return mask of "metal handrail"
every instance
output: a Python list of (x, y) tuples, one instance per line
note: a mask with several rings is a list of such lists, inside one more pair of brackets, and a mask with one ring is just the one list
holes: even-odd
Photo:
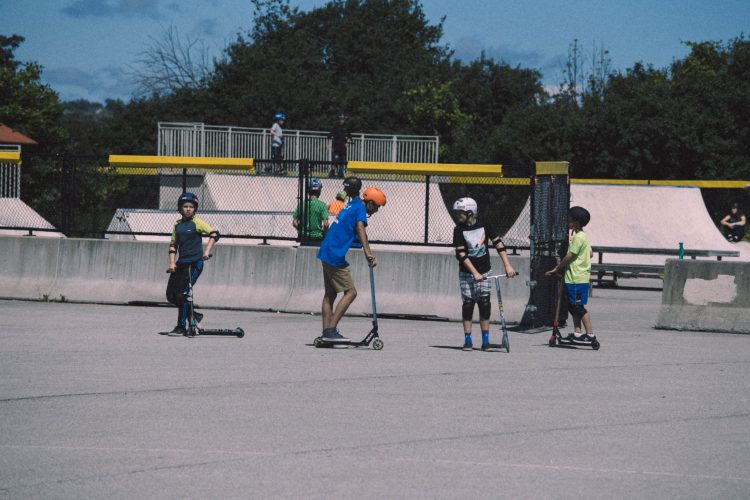
[[(259, 128), (207, 125), (202, 123), (158, 122), (157, 155), (164, 156), (249, 157), (263, 159), (270, 158), (271, 133), (269, 128)], [(352, 142), (348, 151), (349, 159), (365, 161), (396, 161), (416, 163), (438, 163), (439, 140), (438, 136), (410, 135), (398, 135), (363, 133), (352, 133)], [(303, 130), (285, 129), (284, 133), (285, 143), (284, 147), (285, 159), (290, 160), (307, 159), (321, 161), (330, 159), (328, 132)]]

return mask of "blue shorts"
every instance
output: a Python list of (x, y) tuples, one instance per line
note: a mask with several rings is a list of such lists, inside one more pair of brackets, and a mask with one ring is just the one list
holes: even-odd
[(565, 286), (567, 295), (568, 303), (572, 305), (586, 305), (588, 300), (589, 290), (589, 283), (575, 284), (570, 284), (566, 283)]

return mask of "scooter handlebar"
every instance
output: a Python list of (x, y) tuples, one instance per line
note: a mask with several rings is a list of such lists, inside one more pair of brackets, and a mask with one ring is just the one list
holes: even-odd
[[(203, 256), (201, 259), (201, 260), (206, 261), (212, 258), (213, 254), (209, 254), (208, 256)], [(167, 268), (166, 273), (169, 274), (175, 271), (168, 269)]]

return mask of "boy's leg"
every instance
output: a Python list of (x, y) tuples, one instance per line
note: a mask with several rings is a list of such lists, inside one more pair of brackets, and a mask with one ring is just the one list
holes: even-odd
[[(204, 264), (203, 259), (189, 265), (189, 273), (190, 283), (186, 283), (184, 291), (186, 311), (185, 310), (186, 319), (193, 317), (199, 322), (203, 315), (194, 312), (194, 301), (188, 301), (187, 299), (189, 292), (189, 286), (191, 282), (194, 289), (196, 283), (202, 272)], [(200, 319), (197, 319), (199, 315)]]
[[(323, 338), (344, 342), (350, 341), (347, 338), (342, 336), (338, 333), (337, 326), (346, 311), (356, 297), (357, 293), (355, 288), (348, 268), (339, 268), (323, 263), (325, 293), (322, 306), (323, 324)], [(334, 308), (334, 303), (339, 292), (345, 292), (339, 301)]]
[(331, 327), (336, 328), (339, 322), (352, 302), (356, 299), (357, 293), (356, 288), (352, 288), (345, 291), (343, 296), (339, 301), (334, 310), (331, 319)]
[[(579, 333), (581, 332), (581, 326), (582, 324), (581, 317), (577, 315), (573, 315), (574, 332)], [(572, 310), (571, 306), (575, 307), (575, 304), (569, 304), (569, 310)]]
[(593, 328), (589, 312), (588, 314), (588, 310), (583, 316), (582, 319), (583, 325), (587, 334), (591, 336), (593, 336)]
[(184, 293), (187, 281), (187, 268), (179, 265), (174, 272), (170, 274), (166, 291), (166, 297), (169, 302), (177, 307), (177, 325), (172, 331), (172, 333), (184, 333), (185, 322), (184, 318), (186, 317), (184, 313), (186, 295)]
[(462, 349), (467, 351), (472, 350), (473, 346), (472, 337), (473, 315), (477, 297), (475, 280), (470, 273), (459, 271), (459, 280), (462, 302), (462, 322), (464, 334), (464, 343)]
[(333, 315), (333, 306), (337, 295), (334, 291), (331, 295), (327, 290), (323, 298), (322, 309), (322, 324), (323, 330), (330, 328), (332, 324), (331, 319)]
[[(485, 279), (483, 282), (477, 283), (476, 289), (478, 294), (477, 303), (479, 311), (480, 325), (482, 336), (482, 349), (484, 350), (488, 349), (490, 344), (489, 339), (489, 328), (491, 312), (490, 280)], [(486, 277), (488, 273), (484, 273)]]
[(594, 337), (590, 316), (585, 307), (587, 303), (588, 299), (589, 283), (584, 284), (566, 284), (566, 288), (568, 293), (569, 310), (573, 317), (576, 336), (580, 336), (582, 324), (587, 336)]

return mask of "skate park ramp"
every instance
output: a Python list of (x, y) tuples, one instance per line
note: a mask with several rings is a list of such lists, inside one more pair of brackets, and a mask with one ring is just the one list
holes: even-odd
[[(35, 236), (51, 237), (60, 238), (65, 236), (62, 233), (58, 232), (55, 227), (29, 206), (18, 198), (0, 198), (0, 227), (22, 227), (44, 229), (40, 231), (32, 231)], [(0, 234), (7, 235), (27, 235), (30, 230), (0, 230)]]
[[(740, 251), (740, 257), (728, 260), (750, 260), (750, 246), (743, 244), (732, 244), (725, 239), (708, 213), (699, 188), (692, 187), (592, 184), (571, 184), (571, 206), (581, 205), (591, 213), (591, 222), (584, 228), (592, 246), (603, 246), (645, 248), (678, 248), (681, 241), (687, 249), (719, 250)], [(660, 264), (665, 262), (665, 256), (614, 254), (603, 254), (603, 262), (646, 264)]]
[[(258, 234), (266, 236), (294, 238), (298, 235), (292, 225), (292, 214), (297, 204), (298, 178), (217, 174), (206, 174), (201, 186), (189, 187), (201, 200), (199, 216), (223, 234)], [(363, 189), (375, 185), (385, 192), (388, 202), (375, 216), (377, 223), (368, 228), (368, 236), (371, 240), (400, 241), (407, 243), (424, 243), (424, 209), (426, 186), (424, 182), (418, 182), (364, 179)], [(109, 225), (108, 231), (160, 232), (170, 230), (178, 215), (173, 207), (182, 190), (181, 184), (171, 179), (160, 187), (160, 210), (119, 208)], [(429, 185), (431, 206), (428, 216), (428, 242), (435, 244), (451, 244), (454, 223), (444, 203), (437, 182)], [(343, 188), (341, 179), (320, 178), (323, 187), (320, 199), (328, 205)], [(110, 235), (112, 239), (154, 240), (152, 235)], [(213, 211), (228, 211), (231, 213), (210, 213)]]

